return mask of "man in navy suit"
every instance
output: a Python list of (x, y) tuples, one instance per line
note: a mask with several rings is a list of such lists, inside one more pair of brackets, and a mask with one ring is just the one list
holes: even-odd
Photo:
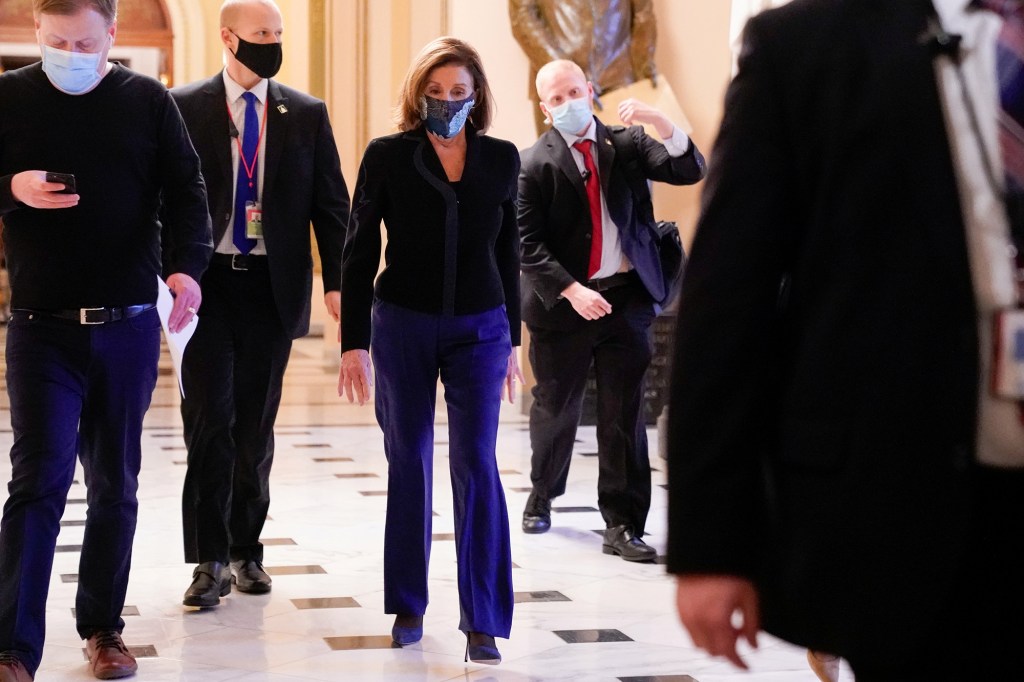
[(325, 103), (271, 80), (281, 65), (282, 17), (272, 0), (229, 0), (222, 5), (220, 34), (227, 68), (211, 78), (172, 91), (200, 157), (213, 225), (215, 253), (202, 283), (207, 295), (195, 335), (185, 353), (183, 416), (188, 465), (183, 494), (185, 561), (198, 564), (183, 602), (188, 606), (216, 606), (234, 582), (239, 592), (264, 593), (271, 589), (271, 579), (262, 567), (263, 549), (259, 539), (269, 506), (269, 478), (274, 448), (273, 431), (292, 340), (308, 333), (312, 290), (311, 222), (321, 259), (327, 310), (336, 322), (340, 311), (340, 258), (348, 217), (349, 199)]
[(790, 642), (846, 658), (859, 682), (1021, 679), (1017, 649), (1023, 639), (1024, 439), (1020, 396), (997, 392), (997, 368), (1021, 370), (1000, 353), (992, 330), (1012, 329), (1022, 301), (1013, 253), (1024, 254), (1024, 225), (1012, 208), (1021, 198), (1021, 134), (1000, 144), (999, 128), (1024, 110), (1023, 91), (999, 87), (1024, 82), (1019, 51), (1004, 51), (1004, 37), (1023, 45), (1020, 2), (971, 3), (966, 0), (797, 0), (748, 22), (738, 72), (730, 87), (679, 308), (670, 405), (668, 570), (677, 577), (679, 614), (696, 645), (745, 667), (739, 637), (755, 644), (759, 627)]
[[(593, 361), (598, 383), (599, 506), (606, 523), (603, 551), (635, 562), (655, 559), (655, 551), (641, 540), (650, 503), (651, 478), (643, 410), (643, 378), (652, 354), (650, 327), (659, 305), (668, 298), (646, 208), (635, 196), (609, 129), (592, 115), (593, 87), (577, 64), (559, 59), (540, 68), (536, 81), (541, 110), (554, 125), (522, 156), (518, 210), (522, 257), (522, 314), (531, 336), (530, 359), (537, 382), (530, 414), (533, 489), (523, 514), (523, 532), (544, 533), (550, 528), (551, 500), (564, 493), (589, 367)], [(705, 160), (690, 139), (660, 112), (634, 100), (625, 100), (618, 111), (623, 123), (652, 123), (665, 143), (659, 143), (637, 126), (615, 133), (634, 148), (637, 172), (647, 179), (679, 185), (696, 183), (705, 175)]]

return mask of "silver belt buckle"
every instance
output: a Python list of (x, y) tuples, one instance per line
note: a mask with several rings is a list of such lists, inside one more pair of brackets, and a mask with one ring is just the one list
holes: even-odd
[(241, 266), (236, 265), (236, 260), (241, 257), (241, 254), (232, 254), (231, 262), (231, 266), (232, 270), (239, 271), (247, 271), (248, 268)]
[(88, 321), (88, 313), (90, 312), (101, 311), (105, 308), (100, 307), (98, 308), (80, 308), (80, 324), (85, 325), (96, 325), (105, 323), (103, 320), (95, 321)]

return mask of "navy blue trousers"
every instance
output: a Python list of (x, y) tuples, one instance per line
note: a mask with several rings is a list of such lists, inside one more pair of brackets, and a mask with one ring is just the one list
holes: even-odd
[(507, 317), (503, 306), (482, 313), (450, 317), (416, 312), (377, 300), (373, 308), (371, 349), (376, 379), (375, 404), (389, 466), (384, 566), (386, 614), (423, 615), (428, 603), (427, 577), (432, 535), (433, 438), (437, 379), (442, 381), (449, 420), (449, 464), (453, 491), (461, 630), (508, 638), (511, 628), (513, 601), (508, 515), (495, 455), (501, 389), (511, 348)]
[(84, 640), (98, 630), (123, 629), (122, 611), (128, 580), (137, 514), (137, 480), (140, 467), (142, 423), (156, 385), (160, 324), (155, 308), (125, 321), (89, 326), (15, 310), (7, 326), (6, 371), (14, 440), (11, 452), (12, 478), (0, 528), (0, 651), (14, 651), (32, 675), (39, 666), (44, 642), (46, 602), (57, 537), (78, 455), (83, 466), (88, 508), (80, 561), (76, 608), (77, 631)]

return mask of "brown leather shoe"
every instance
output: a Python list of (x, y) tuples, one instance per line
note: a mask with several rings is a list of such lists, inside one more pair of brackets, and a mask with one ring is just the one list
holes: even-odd
[(138, 670), (137, 662), (123, 642), (120, 634), (115, 630), (106, 630), (96, 632), (88, 638), (86, 648), (90, 664), (90, 668), (95, 677), (99, 679), (118, 679), (133, 675)]
[(25, 667), (21, 662), (12, 652), (0, 652), (0, 682), (32, 682), (32, 678)]

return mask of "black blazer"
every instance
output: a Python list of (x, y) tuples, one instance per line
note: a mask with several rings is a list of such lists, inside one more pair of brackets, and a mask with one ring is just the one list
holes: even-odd
[[(444, 169), (422, 128), (372, 140), (363, 156), (355, 189), (352, 218), (344, 248), (342, 271), (342, 350), (368, 349), (371, 338), (370, 320), (373, 297), (419, 312), (448, 315), (479, 313), (505, 304), (513, 346), (520, 344), (519, 283), (519, 239), (515, 215), (519, 154), (512, 143), (477, 133), (471, 124), (466, 124), (467, 150), (463, 176), (456, 187), (449, 183)], [(382, 219), (387, 230), (386, 267), (374, 283), (380, 262)]]
[[(309, 229), (311, 221), (320, 255), (325, 289), (332, 292), (340, 289), (340, 262), (349, 209), (349, 197), (325, 103), (308, 95), (270, 80), (268, 89), (267, 124), (264, 165), (263, 204), (263, 227), (274, 300), (285, 331), (294, 339), (308, 333), (312, 290), (312, 259)], [(215, 244), (219, 243), (231, 219), (234, 188), (230, 128), (223, 76), (218, 74), (209, 79), (171, 90), (199, 154), (206, 186)]]
[[(592, 225), (584, 181), (568, 147), (559, 132), (551, 128), (523, 153), (519, 185), (518, 220), (521, 238), (522, 296), (523, 319), (529, 325), (543, 328), (567, 329), (585, 322), (559, 294), (574, 281), (586, 282), (589, 259)], [(649, 257), (650, 233), (641, 219), (621, 163), (616, 163), (616, 153), (607, 128), (597, 120), (598, 171), (611, 218), (618, 228), (622, 247), (655, 300), (662, 299), (660, 264), (655, 257)], [(706, 167), (704, 158), (692, 141), (686, 153), (673, 159), (663, 145), (646, 134), (640, 126), (628, 129), (637, 147), (640, 167), (648, 179), (678, 185), (696, 183), (704, 177)]]
[(697, 231), (682, 288), (669, 413), (670, 526), (667, 567), (672, 572), (748, 575), (760, 588), (765, 629), (790, 641), (877, 666), (915, 649), (945, 601), (964, 540), (978, 385), (977, 321), (961, 209), (931, 54), (921, 38), (926, 32), (927, 0), (798, 0), (749, 21), (738, 74), (730, 86)]

